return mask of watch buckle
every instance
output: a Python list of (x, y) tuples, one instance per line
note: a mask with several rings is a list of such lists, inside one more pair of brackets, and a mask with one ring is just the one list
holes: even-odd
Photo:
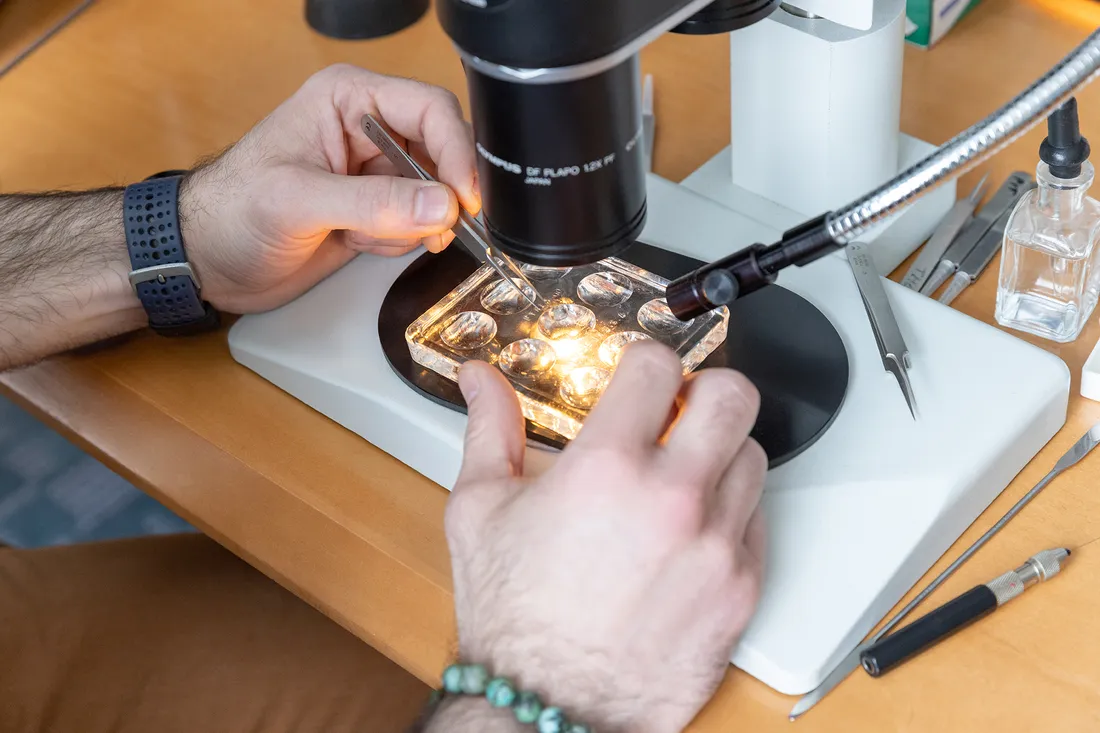
[(201, 291), (201, 285), (195, 272), (188, 262), (172, 263), (150, 266), (129, 272), (128, 278), (132, 288), (136, 291), (140, 283), (155, 281), (164, 285), (169, 277), (184, 276), (189, 277), (194, 284), (196, 291)]

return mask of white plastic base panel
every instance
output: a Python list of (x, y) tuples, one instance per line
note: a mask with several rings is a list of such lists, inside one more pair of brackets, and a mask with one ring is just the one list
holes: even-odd
[[(792, 461), (768, 473), (764, 502), (768, 528), (768, 565), (760, 608), (732, 658), (736, 665), (782, 693), (799, 694), (812, 689), (930, 567), (1064, 423), (1070, 382), (1065, 363), (1040, 349), (890, 282), (886, 288), (913, 356), (912, 383), (920, 410), (920, 421), (912, 420), (894, 378), (884, 370), (855, 284), (844, 258), (829, 256), (805, 268), (788, 268), (778, 282), (814, 303), (837, 328), (848, 350), (851, 366), (849, 393), (834, 423), (819, 441)], [(419, 252), (397, 259), (362, 256), (305, 295), (277, 311), (239, 319), (229, 334), (232, 355), (245, 366), (446, 488), (452, 487), (460, 465), (466, 417), (419, 396), (392, 372), (381, 350), (375, 323), (388, 286)], [(773, 242), (788, 223), (769, 218), (752, 206), (753, 219), (679, 185), (651, 175), (649, 182), (649, 219), (643, 241), (704, 260), (717, 259), (751, 242)], [(555, 458), (553, 452), (529, 451), (529, 470), (539, 471)]]

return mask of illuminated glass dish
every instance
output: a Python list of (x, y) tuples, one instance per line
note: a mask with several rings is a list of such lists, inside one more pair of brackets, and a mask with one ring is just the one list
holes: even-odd
[(486, 361), (498, 367), (515, 387), (525, 418), (568, 439), (574, 438), (607, 385), (624, 349), (631, 343), (652, 339), (672, 347), (679, 356), (687, 374), (725, 341), (729, 312), (723, 307), (684, 324), (673, 316), (663, 298), (667, 280), (614, 257), (592, 265), (561, 269), (524, 266), (525, 273), (547, 301), (541, 307), (530, 305), (487, 264), (479, 269), (408, 327), (405, 337), (413, 359), (422, 366), (456, 382), (460, 365), (469, 360)]

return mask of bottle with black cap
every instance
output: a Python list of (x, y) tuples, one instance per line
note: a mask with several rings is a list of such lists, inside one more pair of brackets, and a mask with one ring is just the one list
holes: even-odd
[(1094, 169), (1089, 160), (1090, 146), (1080, 132), (1077, 101), (1073, 97), (1051, 114), (1048, 120), (1048, 133), (1039, 150), (1040, 161), (1036, 173), (1037, 188), (1024, 195), (1013, 210), (1005, 226), (995, 317), (1001, 325), (1061, 343), (1071, 342), (1078, 337), (1095, 307), (1100, 293), (1100, 246), (1100, 203), (1086, 195), (1094, 179)]

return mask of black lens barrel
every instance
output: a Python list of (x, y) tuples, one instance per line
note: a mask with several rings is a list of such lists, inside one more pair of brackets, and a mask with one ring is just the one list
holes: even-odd
[(548, 266), (570, 266), (590, 263), (618, 254), (634, 242), (644, 226), (646, 210), (645, 155), (641, 121), (639, 62), (635, 56), (601, 73), (576, 80), (550, 84), (509, 82), (467, 67), (471, 112), (477, 137), (478, 166), (486, 226), (493, 242), (505, 253), (527, 263)]

